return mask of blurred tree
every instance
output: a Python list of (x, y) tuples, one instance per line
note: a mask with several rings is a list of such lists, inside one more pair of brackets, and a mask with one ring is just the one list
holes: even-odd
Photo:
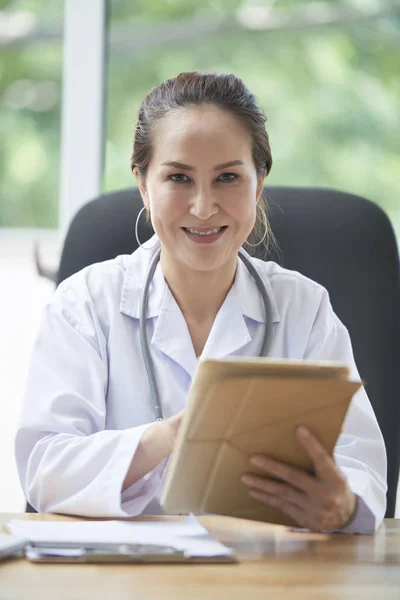
[(10, 0), (0, 2), (0, 135), (2, 142), (0, 146), (0, 226), (17, 227), (56, 227), (58, 210), (60, 104), (62, 65), (62, 26), (63, 4), (48, 1), (25, 1)]
[[(275, 165), (268, 179), (269, 184), (327, 186), (363, 195), (381, 205), (390, 215), (400, 234), (400, 204), (397, 198), (400, 141), (400, 5), (389, 0), (300, 0), (162, 0), (111, 0), (110, 43), (107, 90), (105, 190), (135, 185), (129, 167), (132, 134), (138, 108), (145, 93), (163, 80), (185, 70), (229, 71), (238, 74), (256, 95), (267, 116)], [(62, 3), (48, 0), (0, 0), (0, 226), (56, 227), (58, 202), (60, 106), (62, 65)]]
[(332, 0), (328, 2), (285, 0), (250, 2), (215, 0), (199, 3), (194, 0), (169, 0), (162, 3), (137, 0), (129, 5), (121, 0), (113, 0), (111, 16), (111, 41), (108, 86), (107, 136), (105, 188), (109, 190), (134, 184), (129, 168), (131, 137), (138, 108), (145, 92), (163, 80), (185, 70), (196, 69), (235, 72), (256, 95), (268, 118), (267, 126), (271, 137), (274, 165), (267, 183), (278, 185), (307, 185), (332, 187), (362, 195), (380, 204), (390, 215), (400, 234), (400, 203), (397, 197), (397, 181), (400, 168), (400, 124), (399, 120), (400, 74), (400, 6), (396, 3), (373, 0), (366, 2)]

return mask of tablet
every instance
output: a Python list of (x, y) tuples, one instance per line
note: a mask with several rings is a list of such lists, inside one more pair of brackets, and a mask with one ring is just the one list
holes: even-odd
[(361, 381), (349, 381), (349, 368), (344, 364), (333, 362), (278, 360), (263, 358), (230, 358), (226, 359), (208, 359), (200, 362), (191, 386), (186, 409), (169, 464), (161, 499), (162, 506), (168, 513), (219, 514), (234, 517), (245, 518), (292, 526), (297, 524), (277, 508), (262, 503), (248, 494), (248, 488), (240, 482), (240, 476), (247, 472), (262, 475), (266, 474), (249, 463), (253, 454), (262, 453), (274, 459), (313, 474), (313, 463), (297, 439), (296, 430), (299, 425), (305, 425), (332, 455), (353, 395), (362, 386)]

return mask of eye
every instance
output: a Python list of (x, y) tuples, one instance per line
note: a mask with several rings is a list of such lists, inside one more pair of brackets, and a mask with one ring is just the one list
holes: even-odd
[(189, 179), (186, 175), (181, 173), (176, 173), (178, 174), (173, 174), (168, 177), (168, 179), (169, 179), (176, 183), (185, 183), (190, 180)]
[(237, 174), (233, 173), (222, 173), (219, 179), (220, 179), (224, 182), (228, 183), (233, 182), (238, 179), (239, 179), (239, 176)]

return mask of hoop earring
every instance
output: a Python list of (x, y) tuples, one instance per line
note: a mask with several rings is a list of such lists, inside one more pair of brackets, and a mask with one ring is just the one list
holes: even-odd
[(263, 208), (257, 204), (257, 208), (261, 209), (262, 214), (262, 218), (264, 223), (265, 229), (264, 234), (262, 238), (258, 243), (254, 244), (249, 243), (247, 240), (243, 242), (251, 247), (256, 247), (260, 245), (265, 239), (267, 235), (268, 231), (268, 221), (266, 215), (266, 214)]
[(146, 248), (140, 241), (138, 235), (138, 229), (139, 221), (140, 217), (144, 210), (146, 210), (146, 209), (145, 205), (139, 212), (135, 223), (135, 236), (138, 246), (144, 249), (145, 250), (151, 250), (157, 244), (153, 244), (150, 248)]

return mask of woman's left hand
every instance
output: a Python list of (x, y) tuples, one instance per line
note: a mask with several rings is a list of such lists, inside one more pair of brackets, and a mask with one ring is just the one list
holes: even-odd
[(240, 480), (250, 488), (250, 495), (265, 503), (278, 508), (296, 522), (298, 526), (307, 528), (312, 531), (335, 530), (340, 528), (352, 517), (356, 510), (357, 500), (356, 496), (350, 489), (345, 478), (328, 452), (306, 428), (302, 426), (297, 429), (297, 434), (299, 441), (312, 460), (314, 465), (315, 476), (310, 475), (299, 469), (274, 460), (263, 454), (253, 455), (250, 463), (280, 480), (271, 479), (267, 477), (250, 474), (245, 474)]

